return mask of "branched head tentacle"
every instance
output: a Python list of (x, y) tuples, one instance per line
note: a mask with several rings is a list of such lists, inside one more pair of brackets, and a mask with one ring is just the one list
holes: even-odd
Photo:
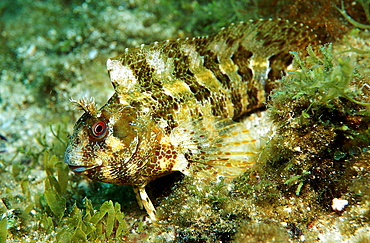
[(98, 110), (96, 106), (94, 98), (92, 98), (88, 99), (84, 98), (77, 100), (75, 100), (71, 98), (70, 101), (71, 102), (75, 105), (78, 110), (81, 110), (93, 116), (98, 112)]

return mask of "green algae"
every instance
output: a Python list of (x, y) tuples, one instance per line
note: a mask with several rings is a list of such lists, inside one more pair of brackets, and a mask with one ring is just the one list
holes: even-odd
[[(360, 23), (355, 20), (350, 16), (347, 13), (344, 8), (344, 4), (342, 0), (341, 4), (341, 8), (336, 7), (339, 12), (344, 16), (346, 20), (352, 24), (354, 26), (358, 28), (365, 29), (369, 29), (370, 27), (370, 25)], [(360, 0), (359, 2), (362, 6), (364, 10), (368, 21), (370, 21), (370, 1), (366, 0)]]
[(0, 220), (0, 242), (2, 243), (6, 242), (7, 236), (7, 218), (5, 217)]
[(99, 210), (95, 210), (92, 205), (90, 200), (86, 199), (84, 200), (85, 210), (84, 214), (75, 204), (73, 207), (68, 219), (66, 219), (66, 226), (61, 229), (56, 236), (58, 242), (62, 241), (64, 242), (85, 241), (97, 240), (106, 241), (119, 240), (123, 235), (127, 234), (128, 228), (127, 224), (124, 219), (124, 215), (121, 211), (121, 206), (116, 202), (113, 206), (113, 201), (106, 201), (100, 206)]
[[(320, 48), (320, 57), (309, 49), (310, 56), (303, 62), (296, 54), (295, 59), (301, 69), (282, 79), (282, 87), (275, 90), (272, 95), (271, 116), (279, 126), (276, 140), (283, 146), (278, 146), (281, 152), (275, 152), (289, 169), (288, 171), (296, 170), (297, 174), (290, 177), (289, 181), (293, 178), (300, 178), (303, 172), (311, 176), (305, 176), (311, 178), (320, 177), (311, 169), (323, 167), (327, 163), (334, 164), (328, 168), (339, 169), (342, 162), (353, 160), (358, 153), (363, 153), (370, 144), (369, 129), (366, 125), (370, 119), (368, 109), (369, 101), (358, 100), (361, 95), (359, 91), (366, 81), (361, 75), (357, 75), (350, 58), (344, 58), (333, 54), (331, 45)], [(321, 167), (315, 162), (319, 157), (321, 161)], [(357, 126), (353, 124), (355, 118)], [(284, 139), (288, 135), (290, 140)]]

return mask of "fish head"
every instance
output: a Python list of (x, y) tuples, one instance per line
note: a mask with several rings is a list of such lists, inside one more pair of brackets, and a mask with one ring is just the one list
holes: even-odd
[(64, 160), (73, 172), (81, 174), (91, 179), (113, 184), (130, 184), (134, 181), (131, 177), (135, 174), (138, 164), (133, 162), (133, 158), (139, 148), (140, 142), (139, 138), (140, 134), (138, 127), (135, 123), (136, 115), (130, 107), (123, 106), (115, 102), (110, 102), (99, 110), (94, 109), (85, 104), (81, 103), (85, 112), (75, 124), (73, 133), (65, 152), (65, 156)]

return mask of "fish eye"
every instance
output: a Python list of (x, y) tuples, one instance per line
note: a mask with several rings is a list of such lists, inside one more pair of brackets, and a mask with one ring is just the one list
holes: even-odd
[(92, 127), (91, 128), (91, 129), (93, 136), (99, 139), (99, 138), (103, 138), (106, 134), (107, 130), (107, 126), (105, 122), (101, 121), (97, 121), (99, 122), (94, 123)]

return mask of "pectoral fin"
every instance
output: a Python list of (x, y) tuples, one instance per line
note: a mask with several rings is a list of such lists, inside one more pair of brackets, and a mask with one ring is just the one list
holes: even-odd
[(229, 118), (212, 117), (193, 120), (189, 120), (181, 123), (172, 133), (172, 142), (180, 148), (189, 162), (190, 166), (195, 174), (206, 174), (212, 176), (216, 176), (220, 175), (225, 177), (231, 179), (241, 174), (254, 164), (258, 155), (258, 151), (255, 144), (256, 140), (251, 137), (249, 130), (245, 129), (241, 123), (238, 123)]

